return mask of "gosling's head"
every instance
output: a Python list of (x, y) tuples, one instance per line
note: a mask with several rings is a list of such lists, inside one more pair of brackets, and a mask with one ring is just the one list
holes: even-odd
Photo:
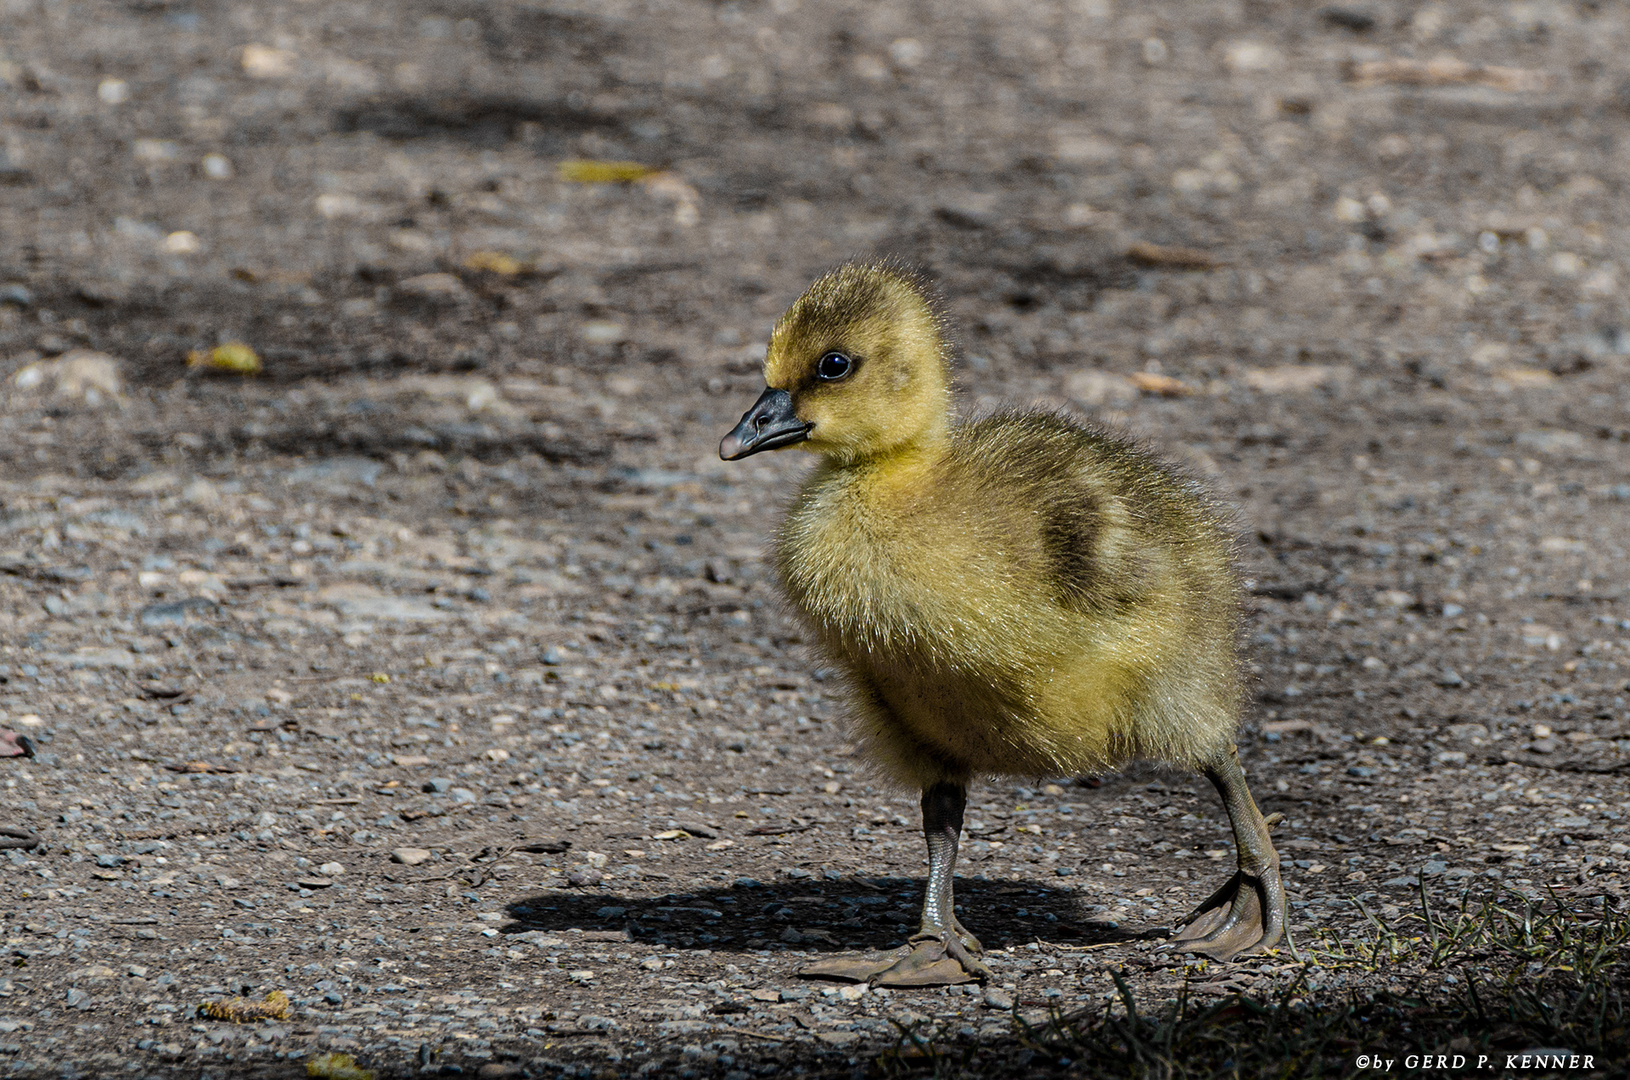
[(948, 413), (947, 351), (940, 319), (922, 286), (903, 270), (885, 265), (848, 264), (818, 279), (787, 311), (773, 328), (764, 367), (767, 390), (721, 443), (720, 456), (728, 461), (795, 444), (849, 462), (919, 443), (944, 432)]

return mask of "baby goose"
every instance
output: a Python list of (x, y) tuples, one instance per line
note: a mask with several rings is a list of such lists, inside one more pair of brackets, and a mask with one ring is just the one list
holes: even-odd
[(980, 775), (1046, 776), (1098, 772), (1144, 757), (1200, 771), (1217, 787), (1232, 823), (1239, 870), (1183, 922), (1179, 948), (1220, 958), (1272, 947), (1284, 932), (1285, 895), (1267, 825), (1251, 797), (1233, 743), (1241, 695), (1234, 639), (1238, 606), (1228, 538), (1195, 490), (1129, 442), (1048, 412), (1016, 412), (958, 424), (950, 416), (949, 352), (935, 308), (910, 276), (891, 266), (846, 265), (818, 280), (774, 326), (764, 366), (767, 389), (720, 445), (724, 460), (795, 445), (821, 455), (779, 529), (775, 561), (784, 590), (828, 661), (845, 675), (859, 732), (873, 762), (889, 779), (920, 789), (930, 868), (920, 928), (904, 955), (826, 961), (804, 972), (889, 986), (931, 986), (985, 979), (979, 943), (956, 919), (951, 888), (968, 783)]

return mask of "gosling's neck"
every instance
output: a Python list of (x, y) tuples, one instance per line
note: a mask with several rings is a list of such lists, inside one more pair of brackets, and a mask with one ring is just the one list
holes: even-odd
[(887, 499), (893, 496), (908, 496), (925, 488), (927, 476), (942, 462), (951, 448), (951, 424), (949, 415), (941, 415), (909, 438), (882, 446), (825, 455), (825, 468), (861, 485), (870, 497)]

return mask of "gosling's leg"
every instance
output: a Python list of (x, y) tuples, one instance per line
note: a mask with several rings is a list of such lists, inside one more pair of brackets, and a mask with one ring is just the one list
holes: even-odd
[(990, 971), (975, 955), (983, 950), (977, 939), (962, 926), (955, 915), (953, 891), (956, 858), (966, 801), (966, 787), (941, 781), (924, 790), (922, 800), (924, 830), (929, 856), (929, 871), (919, 932), (910, 939), (911, 952), (870, 980), (879, 987), (919, 987), (952, 985), (989, 979)]
[(1285, 929), (1286, 899), (1269, 828), (1250, 794), (1235, 747), (1231, 746), (1203, 771), (1221, 795), (1233, 828), (1239, 868), (1229, 881), (1179, 923), (1184, 929), (1173, 937), (1172, 948), (1226, 960), (1246, 952), (1256, 952), (1273, 947), (1282, 939)]
[(894, 988), (954, 985), (988, 979), (990, 971), (975, 955), (982, 950), (979, 941), (960, 924), (955, 915), (952, 884), (966, 798), (965, 786), (938, 782), (923, 792), (922, 805), (930, 867), (919, 933), (913, 936), (903, 956), (898, 950), (883, 957), (852, 956), (836, 957), (804, 967), (799, 973), (807, 977), (838, 979)]

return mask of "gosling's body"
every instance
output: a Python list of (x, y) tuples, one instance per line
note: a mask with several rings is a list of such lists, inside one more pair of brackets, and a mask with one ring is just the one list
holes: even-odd
[(876, 765), (900, 783), (922, 788), (943, 780), (963, 784), (980, 775), (1053, 776), (1105, 771), (1138, 757), (1196, 769), (1230, 743), (1237, 709), (1238, 681), (1234, 642), (1235, 587), (1226, 537), (1195, 492), (1133, 445), (1052, 414), (1001, 414), (952, 429), (942, 441), (907, 454), (851, 463), (823, 462), (807, 480), (780, 530), (775, 559), (787, 596), (815, 631), (824, 654), (849, 677), (856, 719)]
[(786, 595), (850, 685), (856, 722), (878, 770), (921, 791), (930, 867), (921, 926), (903, 956), (823, 961), (804, 973), (895, 986), (940, 985), (988, 978), (978, 942), (956, 918), (951, 889), (968, 783), (980, 775), (1042, 776), (1099, 771), (1144, 757), (1202, 771), (1222, 795), (1240, 852), (1237, 874), (1186, 920), (1183, 948), (1220, 957), (1273, 946), (1283, 934), (1285, 898), (1267, 826), (1251, 798), (1232, 743), (1240, 697), (1235, 642), (1237, 599), (1226, 534), (1191, 486), (1130, 443), (1047, 412), (1006, 414), (958, 425), (951, 418), (947, 349), (939, 317), (915, 280), (891, 267), (844, 266), (816, 282), (775, 325), (765, 361), (766, 390), (719, 448), (727, 460), (794, 445), (821, 455), (779, 530), (776, 561)]

